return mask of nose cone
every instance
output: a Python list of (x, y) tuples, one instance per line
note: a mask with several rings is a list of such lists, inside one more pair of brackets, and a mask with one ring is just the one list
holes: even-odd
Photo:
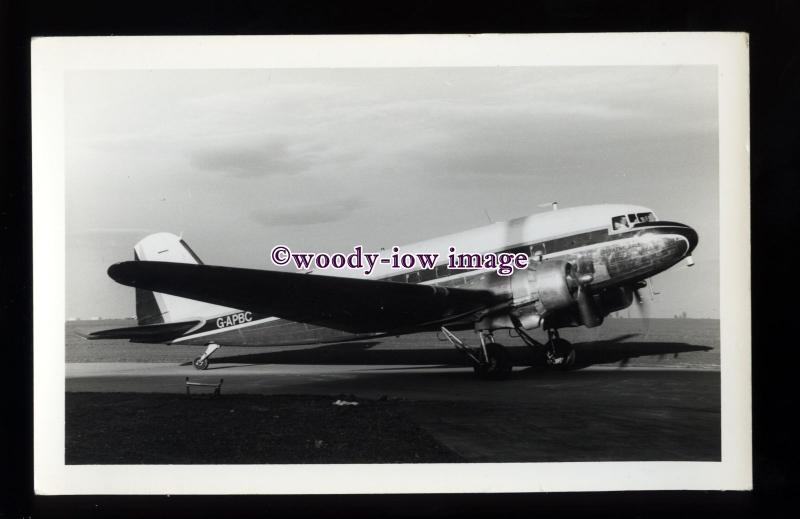
[(687, 225), (682, 224), (681, 227), (680, 233), (688, 242), (689, 246), (686, 255), (691, 255), (693, 251), (696, 247), (698, 243), (699, 239), (697, 232), (692, 228)]

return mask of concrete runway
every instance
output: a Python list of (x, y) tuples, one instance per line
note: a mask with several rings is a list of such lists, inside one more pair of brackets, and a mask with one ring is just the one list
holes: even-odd
[[(423, 334), (372, 342), (313, 347), (266, 349), (224, 348), (213, 357), (208, 370), (201, 372), (186, 363), (203, 349), (172, 349), (165, 346), (118, 344), (103, 352), (103, 362), (84, 362), (89, 356), (84, 343), (67, 350), (66, 390), (80, 392), (185, 392), (185, 376), (197, 382), (217, 382), (223, 377), (223, 393), (322, 395), (367, 398), (384, 397), (401, 400), (406, 414), (443, 444), (469, 461), (537, 461), (718, 460), (720, 455), (720, 389), (718, 323), (692, 324), (696, 329), (694, 344), (669, 339), (686, 332), (679, 320), (664, 320), (657, 332), (646, 336), (636, 332), (635, 323), (613, 323), (603, 335), (581, 343), (583, 330), (570, 337), (578, 349), (579, 369), (563, 372), (527, 366), (528, 350), (509, 339), (503, 341), (510, 349), (516, 365), (512, 377), (504, 381), (479, 381), (451, 348)], [(160, 348), (160, 362), (119, 361), (139, 356), (150, 348)]]
[(592, 366), (575, 371), (564, 372), (516, 366), (510, 381), (483, 381), (475, 378), (472, 368), (465, 366), (429, 365), (311, 365), (214, 363), (206, 371), (198, 371), (190, 366), (168, 363), (69, 363), (67, 367), (67, 392), (129, 392), (164, 393), (185, 392), (185, 376), (193, 382), (217, 383), (222, 378), (225, 393), (291, 394), (341, 394), (354, 393), (369, 398), (384, 396), (409, 399), (440, 400), (492, 400), (512, 398), (516, 401), (529, 401), (542, 391), (564, 384), (564, 389), (603, 378), (622, 382), (631, 378), (681, 378), (689, 382), (695, 377), (718, 373), (714, 370), (680, 367), (632, 367)]

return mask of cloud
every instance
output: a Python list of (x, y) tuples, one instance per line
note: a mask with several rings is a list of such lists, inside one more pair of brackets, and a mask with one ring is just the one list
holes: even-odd
[(251, 213), (251, 219), (257, 223), (268, 227), (273, 226), (297, 226), (327, 223), (344, 219), (357, 210), (365, 206), (364, 200), (359, 197), (353, 196), (348, 198), (311, 205), (274, 206), (269, 208), (256, 210)]
[(309, 156), (298, 150), (293, 149), (285, 139), (272, 139), (267, 141), (246, 145), (219, 145), (210, 149), (193, 150), (189, 154), (189, 159), (192, 166), (200, 170), (225, 173), (240, 177), (252, 177), (287, 174), (295, 174), (305, 170), (313, 163)]

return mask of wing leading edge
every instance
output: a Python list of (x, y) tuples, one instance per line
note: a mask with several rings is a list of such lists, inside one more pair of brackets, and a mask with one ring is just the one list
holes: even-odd
[(506, 303), (505, 298), (490, 291), (440, 287), (436, 286), (350, 278), (216, 266), (146, 261), (130, 261), (112, 265), (108, 270), (109, 276), (117, 282), (129, 286), (283, 318), (298, 322), (311, 323), (354, 333), (395, 332), (453, 321), (467, 315)]

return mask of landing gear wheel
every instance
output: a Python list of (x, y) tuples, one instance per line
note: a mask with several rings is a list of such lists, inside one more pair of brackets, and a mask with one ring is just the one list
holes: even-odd
[(195, 369), (200, 370), (206, 370), (209, 364), (208, 358), (203, 359), (202, 357), (198, 357), (193, 360), (193, 365)]
[(568, 370), (574, 365), (576, 356), (574, 347), (566, 340), (559, 338), (553, 338), (550, 342), (549, 347), (546, 353), (546, 361), (548, 366), (564, 370)]
[(500, 380), (508, 378), (511, 373), (513, 365), (507, 350), (505, 347), (498, 343), (490, 343), (486, 345), (486, 350), (488, 361), (474, 366), (475, 374), (480, 378), (494, 380)]

